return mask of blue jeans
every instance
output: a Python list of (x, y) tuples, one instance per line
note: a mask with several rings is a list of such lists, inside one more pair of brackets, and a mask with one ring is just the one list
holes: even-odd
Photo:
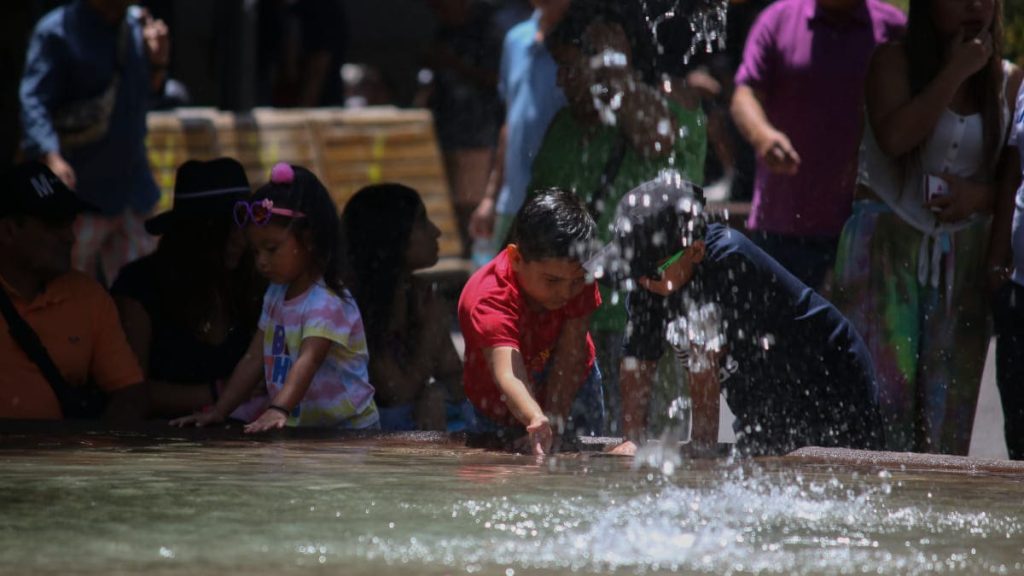
[[(602, 374), (595, 360), (592, 370), (578, 391), (571, 408), (564, 435), (567, 439), (573, 436), (602, 436), (604, 432), (605, 408)], [(467, 430), (474, 433), (494, 433), (500, 437), (512, 439), (523, 434), (523, 426), (509, 427), (498, 424), (474, 408), (475, 420), (472, 424), (472, 428)], [(534, 382), (545, 382), (550, 363), (534, 378)]]
[(754, 231), (750, 231), (750, 239), (786, 269), (814, 291), (821, 292), (826, 275), (834, 266), (838, 243), (838, 237), (809, 236), (793, 236)]
[[(414, 418), (415, 402), (387, 407), (378, 407), (381, 429), (385, 431), (415, 431), (419, 429)], [(461, 404), (455, 404), (446, 401), (446, 410), (447, 432), (453, 432), (464, 431), (472, 426), (471, 422), (475, 416), (475, 412), (469, 400), (464, 400)]]

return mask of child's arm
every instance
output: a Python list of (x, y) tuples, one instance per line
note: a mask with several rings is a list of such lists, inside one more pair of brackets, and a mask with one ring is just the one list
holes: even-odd
[(624, 357), (620, 364), (620, 387), (622, 399), (622, 427), (624, 438), (623, 443), (613, 448), (609, 453), (621, 455), (634, 455), (638, 442), (645, 438), (650, 389), (650, 385), (657, 367), (657, 361), (640, 360), (634, 357)]
[[(1012, 255), (1011, 245), (1012, 221), (1016, 206), (1015, 202), (1017, 190), (1021, 184), (1022, 177), (1020, 159), (1024, 150), (1017, 147), (1018, 134), (1011, 128), (1011, 141), (1004, 147), (997, 171), (996, 197), (993, 208), (994, 214), (987, 258), (987, 265), (989, 285), (994, 293), (1009, 279), (1012, 268)], [(1014, 66), (1009, 78), (1006, 97), (1008, 102), (1016, 101), (1015, 95), (1021, 92), (1021, 86), (1024, 76), (1024, 70)], [(1023, 111), (1018, 106), (1012, 113), (1011, 118), (1016, 119)]]
[(369, 361), (371, 380), (378, 392), (378, 397), (389, 403), (403, 404), (414, 401), (424, 385), (434, 373), (437, 356), (435, 352), (438, 342), (437, 338), (427, 338), (435, 335), (425, 331), (414, 336), (412, 344), (413, 352), (412, 357), (403, 361), (384, 349), (371, 353)]
[(249, 398), (253, 389), (263, 376), (263, 343), (264, 335), (262, 329), (253, 336), (249, 348), (237, 364), (231, 375), (219, 400), (211, 411), (198, 413), (172, 420), (170, 425), (182, 427), (189, 425), (203, 426), (224, 421), (232, 411)]
[(585, 372), (587, 357), (587, 336), (590, 314), (582, 317), (573, 318), (566, 321), (556, 344), (551, 369), (547, 377), (546, 390), (548, 412), (564, 422), (569, 415), (573, 401), (586, 376)]
[[(719, 364), (716, 354), (712, 353), (712, 360), (706, 370), (699, 372), (690, 372), (690, 392), (692, 403), (692, 427), (691, 440), (695, 449), (699, 452), (716, 448), (718, 443), (718, 430), (720, 406), (720, 386), (718, 368)], [(694, 351), (690, 354), (697, 354), (700, 352)]]
[(995, 204), (987, 258), (987, 268), (990, 289), (995, 293), (1009, 278), (1012, 265), (1012, 222), (1015, 209), (1016, 190), (1021, 181), (1021, 173), (1019, 167), (1019, 151), (1015, 148), (1008, 148), (1002, 160), (1001, 170), (1002, 174)]
[(452, 321), (444, 314), (440, 297), (435, 294), (431, 286), (415, 279), (410, 289), (416, 292), (415, 304), (410, 311), (399, 310), (399, 306), (403, 307), (408, 296), (403, 292), (396, 297), (392, 315), (398, 314), (407, 319), (406, 324), (420, 325), (419, 331), (407, 332), (404, 336), (410, 341), (412, 354), (410, 358), (401, 359), (385, 350), (375, 352), (370, 354), (370, 373), (379, 399), (383, 398), (388, 404), (414, 402), (421, 393), (426, 382), (432, 377), (447, 384), (452, 375), (459, 388), (456, 399), (461, 400), (461, 362), (452, 342), (449, 330)]
[(245, 426), (244, 431), (248, 433), (258, 432), (284, 427), (291, 412), (301, 401), (308, 389), (316, 372), (322, 364), (334, 342), (325, 338), (319, 337), (306, 337), (302, 341), (297, 359), (290, 369), (282, 390), (271, 399), (271, 408), (267, 410), (256, 420)]
[(445, 330), (437, 336), (443, 340), (439, 354), (437, 372), (435, 376), (438, 382), (444, 385), (448, 395), (448, 401), (457, 404), (462, 403), (466, 398), (463, 383), (463, 365), (450, 334)]
[(530, 436), (530, 443), (534, 454), (544, 454), (549, 451), (552, 443), (552, 435), (548, 419), (533, 396), (533, 392), (529, 384), (528, 372), (520, 350), (507, 346), (484, 349), (484, 355), (492, 375), (505, 397), (505, 402), (515, 418), (524, 425)]

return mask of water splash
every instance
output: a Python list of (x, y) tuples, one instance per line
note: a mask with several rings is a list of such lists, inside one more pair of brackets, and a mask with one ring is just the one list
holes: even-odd
[[(920, 574), (960, 572), (1012, 573), (1023, 564), (1008, 562), (1024, 533), (1024, 519), (1016, 512), (996, 513), (970, 509), (952, 495), (929, 506), (920, 506), (921, 491), (930, 489), (919, 479), (904, 475), (895, 480), (888, 472), (871, 475), (747, 466), (687, 474), (671, 479), (649, 473), (641, 484), (607, 494), (599, 501), (569, 494), (544, 502), (522, 497), (502, 497), (456, 503), (457, 515), (474, 523), (478, 530), (472, 538), (443, 538), (429, 546), (410, 548), (408, 541), (361, 539), (371, 557), (393, 564), (422, 561), (452, 565), (513, 566), (536, 570), (617, 573), (666, 573), (837, 574), (841, 573)], [(987, 557), (978, 547), (983, 541), (1001, 548), (1000, 557)]]
[(589, 65), (600, 79), (591, 86), (590, 91), (594, 108), (597, 112), (602, 124), (609, 126), (616, 126), (618, 122), (617, 116), (622, 107), (626, 91), (636, 88), (630, 85), (634, 82), (624, 73), (629, 67), (627, 55), (619, 51), (611, 49), (607, 49), (590, 58)]
[(701, 48), (706, 54), (716, 50), (724, 50), (726, 43), (726, 32), (728, 0), (677, 0), (667, 9), (652, 9), (650, 0), (641, 0), (644, 19), (652, 35), (653, 41), (659, 54), (664, 54), (664, 45), (659, 37), (659, 29), (678, 18), (685, 18), (691, 35), (690, 44), (681, 56), (684, 66)]
[(726, 336), (723, 329), (721, 307), (712, 302), (698, 303), (687, 294), (683, 294), (683, 314), (667, 324), (665, 337), (668, 343), (672, 347), (681, 363), (691, 372), (705, 372), (716, 367), (726, 345)]

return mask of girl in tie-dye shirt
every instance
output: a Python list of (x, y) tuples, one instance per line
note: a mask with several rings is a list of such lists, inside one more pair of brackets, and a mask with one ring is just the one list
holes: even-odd
[(256, 255), (257, 268), (271, 283), (265, 296), (258, 331), (213, 409), (173, 421), (177, 425), (202, 425), (222, 421), (245, 400), (260, 382), (265, 380), (270, 403), (268, 409), (245, 427), (245, 432), (257, 432), (286, 426), (337, 427), (352, 429), (379, 428), (379, 419), (368, 377), (368, 354), (363, 326), (356, 302), (341, 284), (338, 257), (338, 212), (325, 187), (307, 169), (278, 163), (271, 172), (271, 181), (257, 191), (252, 200), (238, 202), (233, 213), (237, 224), (244, 227)]

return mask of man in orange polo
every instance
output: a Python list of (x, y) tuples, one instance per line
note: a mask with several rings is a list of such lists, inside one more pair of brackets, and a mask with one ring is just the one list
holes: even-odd
[[(142, 374), (119, 323), (115, 305), (102, 286), (85, 275), (71, 270), (71, 251), (74, 241), (72, 226), (76, 215), (88, 207), (44, 165), (36, 161), (13, 166), (0, 180), (0, 286), (14, 310), (35, 333), (68, 388), (77, 389), (88, 384), (97, 386), (106, 396), (105, 417), (116, 420), (140, 419), (145, 413), (146, 399)], [(38, 359), (27, 353), (23, 344), (13, 334), (7, 319), (10, 309), (0, 317), (0, 419), (63, 419), (66, 411)]]

